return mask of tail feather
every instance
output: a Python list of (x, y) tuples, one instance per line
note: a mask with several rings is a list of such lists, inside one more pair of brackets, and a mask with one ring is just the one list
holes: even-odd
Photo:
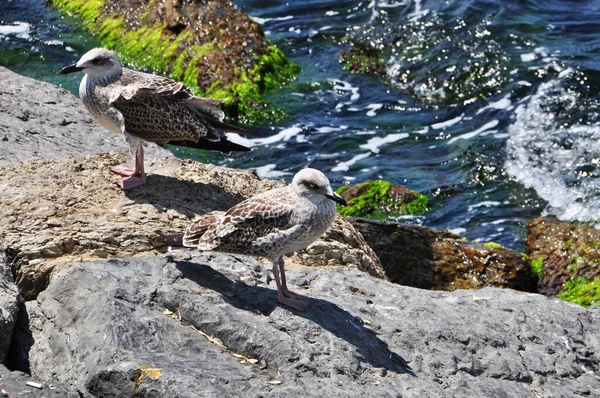
[(251, 131), (235, 126), (226, 123), (216, 119), (210, 118), (204, 118), (205, 121), (212, 127), (217, 130), (227, 132), (231, 132), (244, 135), (249, 135), (258, 137), (262, 137), (262, 135), (258, 133)]
[(198, 247), (200, 243), (201, 238), (211, 225), (215, 224), (218, 220), (218, 216), (210, 214), (204, 216), (197, 220), (196, 220), (188, 227), (183, 236), (182, 242), (184, 247)]
[(224, 153), (237, 152), (245, 152), (250, 151), (250, 148), (234, 143), (230, 141), (225, 137), (220, 137), (220, 141), (213, 141), (202, 139), (196, 142), (194, 141), (169, 141), (168, 144), (171, 145), (181, 146), (191, 148), (207, 150), (216, 150), (220, 151)]

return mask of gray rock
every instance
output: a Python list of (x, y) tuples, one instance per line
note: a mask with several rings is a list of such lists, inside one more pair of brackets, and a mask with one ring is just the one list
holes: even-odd
[[(37, 300), (28, 302), (29, 328), (35, 342), (28, 352), (32, 374), (64, 384), (86, 396), (130, 396), (138, 380), (138, 396), (288, 396), (292, 397), (353, 396), (409, 397), (466, 396), (521, 397), (600, 396), (600, 335), (600, 312), (537, 295), (493, 288), (452, 292), (428, 291), (396, 285), (353, 269), (334, 268), (289, 270), (289, 282), (293, 289), (309, 294), (310, 309), (302, 314), (278, 306), (275, 286), (265, 286), (268, 267), (248, 257), (203, 253), (186, 260), (155, 258), (116, 259), (75, 264), (63, 277), (55, 278)], [(140, 383), (143, 365), (162, 370)]]
[[(127, 153), (129, 149), (124, 137), (109, 132), (92, 119), (79, 99), (66, 90), (48, 83), (39, 81), (19, 75), (0, 66), (0, 80), (3, 84), (0, 88), (0, 162), (16, 162), (34, 158), (51, 158), (71, 156), (82, 156), (94, 153), (111, 152)], [(150, 158), (160, 156), (173, 156), (170, 152), (161, 148), (154, 144), (148, 144), (146, 150)]]
[(0, 245), (0, 364), (4, 364), (6, 361), (14, 327), (17, 319), (18, 306), (19, 300), (19, 294), (16, 286), (9, 266), (7, 263), (4, 248)]
[(0, 397), (6, 397), (38, 398), (47, 397), (77, 397), (77, 395), (71, 392), (63, 386), (42, 381), (25, 373), (18, 371), (10, 371), (4, 366), (0, 364)]

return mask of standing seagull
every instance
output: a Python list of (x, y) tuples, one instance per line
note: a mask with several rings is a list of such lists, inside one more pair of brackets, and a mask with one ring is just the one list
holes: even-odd
[(89, 51), (75, 64), (64, 67), (60, 73), (65, 74), (81, 71), (85, 73), (80, 85), (79, 93), (82, 101), (89, 112), (102, 126), (115, 133), (124, 134), (135, 157), (135, 170), (120, 166), (111, 167), (111, 171), (122, 176), (122, 180), (118, 185), (125, 191), (145, 184), (143, 141), (155, 142), (160, 145), (168, 143), (194, 148), (216, 150), (223, 152), (240, 151), (248, 151), (248, 148), (231, 142), (219, 134), (217, 130), (246, 134), (256, 134), (222, 122), (224, 114), (217, 106), (221, 101), (194, 96), (190, 89), (181, 83), (164, 77), (138, 72), (122, 67), (114, 52), (103, 48), (96, 48)]
[(333, 191), (326, 176), (316, 169), (306, 168), (297, 173), (294, 177), (291, 185), (271, 190), (252, 197), (234, 206), (222, 215), (206, 215), (192, 223), (185, 233), (183, 240), (184, 246), (195, 247), (199, 249), (260, 256), (271, 259), (273, 263), (272, 270), (277, 287), (279, 302), (300, 311), (305, 311), (308, 305), (299, 299), (304, 296), (292, 292), (287, 288), (284, 267), (283, 254), (303, 249), (322, 235), (330, 226), (336, 215), (336, 202), (346, 206), (345, 200)]

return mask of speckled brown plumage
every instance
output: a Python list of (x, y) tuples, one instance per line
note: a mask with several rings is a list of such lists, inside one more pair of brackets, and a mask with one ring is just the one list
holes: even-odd
[(223, 122), (224, 113), (216, 106), (221, 102), (213, 99), (197, 97), (183, 84), (167, 78), (123, 68), (114, 52), (101, 48), (89, 50), (76, 64), (64, 67), (61, 73), (68, 73), (83, 71), (85, 75), (80, 84), (80, 97), (91, 115), (103, 126), (113, 132), (125, 135), (136, 158), (135, 170), (119, 167), (110, 170), (126, 177), (120, 185), (125, 189), (130, 189), (145, 183), (145, 174), (143, 168), (143, 142), (168, 143), (202, 149), (218, 150), (223, 152), (248, 151), (246, 147), (233, 143), (218, 132), (225, 131), (243, 134), (255, 134)]
[[(224, 215), (206, 215), (193, 222), (184, 234), (183, 245), (206, 250), (254, 255), (266, 257), (273, 261), (273, 271), (278, 287), (280, 302), (297, 309), (304, 310), (305, 306), (297, 300), (297, 295), (287, 290), (283, 265), (283, 254), (305, 248), (323, 234), (330, 226), (336, 214), (336, 206), (334, 201), (345, 203), (343, 199), (333, 191), (326, 176), (317, 169), (303, 169), (295, 175), (291, 185), (262, 193), (246, 200), (231, 208)], [(281, 281), (277, 280), (281, 272)]]

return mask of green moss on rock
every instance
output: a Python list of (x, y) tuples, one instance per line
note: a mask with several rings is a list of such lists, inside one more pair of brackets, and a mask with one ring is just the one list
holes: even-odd
[(346, 206), (338, 206), (338, 210), (340, 214), (346, 216), (363, 217), (379, 219), (385, 219), (407, 215), (417, 215), (425, 213), (428, 210), (429, 202), (428, 196), (419, 194), (404, 187), (381, 180), (371, 180), (351, 187), (345, 186), (338, 189), (337, 193), (344, 197), (349, 204)]
[(530, 265), (533, 273), (539, 277), (543, 274), (544, 266), (544, 258), (545, 257), (541, 256), (533, 259), (530, 259)]
[(286, 59), (282, 52), (265, 38), (261, 28), (245, 14), (233, 7), (231, 3), (213, 3), (202, 5), (192, 2), (181, 2), (174, 5), (167, 5), (162, 2), (137, 3), (132, 6), (113, 0), (49, 0), (59, 10), (80, 18), (84, 26), (98, 36), (103, 46), (115, 50), (123, 62), (137, 69), (149, 70), (183, 82), (197, 95), (224, 99), (223, 109), (231, 117), (249, 121), (281, 119), (283, 111), (277, 109), (265, 112), (267, 107), (266, 92), (277, 88), (294, 78), (301, 69)]
[(600, 278), (592, 280), (586, 277), (581, 277), (574, 279), (572, 279), (566, 282), (563, 291), (556, 296), (563, 300), (575, 303), (585, 307), (600, 306)]

